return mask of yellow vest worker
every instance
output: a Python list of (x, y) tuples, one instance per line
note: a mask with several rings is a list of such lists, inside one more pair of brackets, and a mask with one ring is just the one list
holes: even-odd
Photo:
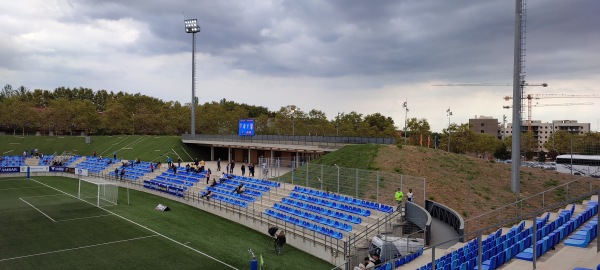
[(395, 194), (395, 198), (398, 204), (400, 204), (402, 201), (404, 196), (403, 192), (399, 189), (398, 189)]

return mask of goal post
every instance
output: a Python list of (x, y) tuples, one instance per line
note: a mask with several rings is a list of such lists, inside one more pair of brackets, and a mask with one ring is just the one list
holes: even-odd
[(77, 197), (82, 200), (84, 200), (93, 203), (98, 207), (107, 206), (118, 205), (118, 191), (119, 187), (115, 184), (104, 180), (99, 178), (85, 178), (81, 177), (79, 181)]

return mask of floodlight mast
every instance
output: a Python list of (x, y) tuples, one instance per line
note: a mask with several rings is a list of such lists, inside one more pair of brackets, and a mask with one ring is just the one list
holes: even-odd
[(196, 80), (195, 71), (195, 56), (196, 42), (196, 38), (195, 34), (200, 32), (200, 28), (197, 23), (197, 19), (188, 19), (184, 20), (185, 28), (186, 33), (191, 33), (193, 38), (192, 51), (192, 89), (191, 112), (191, 135), (195, 135), (195, 109), (196, 105), (195, 90), (195, 78)]

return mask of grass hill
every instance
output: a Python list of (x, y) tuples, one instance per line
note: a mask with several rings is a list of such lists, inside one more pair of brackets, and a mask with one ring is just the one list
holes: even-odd
[[(410, 146), (382, 145), (378, 146), (362, 145), (358, 146), (348, 146), (312, 162), (332, 165), (336, 162), (339, 166), (378, 170), (389, 173), (395, 173), (426, 178), (426, 184), (427, 198), (446, 205), (454, 209), (467, 218), (477, 216), (516, 201), (517, 197), (511, 191), (510, 164), (501, 163), (424, 147)], [(521, 174), (521, 192), (519, 199), (525, 198), (569, 181), (570, 175), (542, 169), (522, 167)], [(516, 211), (529, 210), (524, 208), (547, 206), (552, 202), (565, 200), (569, 191), (563, 188), (558, 188), (542, 197), (532, 198), (527, 205)], [(380, 200), (385, 203), (394, 204), (392, 196), (380, 196)], [(372, 190), (366, 193), (373, 193), (376, 185), (368, 185)]]
[(33, 148), (37, 148), (46, 155), (56, 153), (60, 155), (64, 152), (70, 152), (76, 155), (91, 156), (96, 149), (97, 155), (110, 156), (116, 151), (119, 158), (130, 159), (140, 158), (141, 160), (148, 161), (161, 160), (167, 155), (171, 155), (175, 160), (178, 155), (185, 161), (190, 161), (194, 158), (205, 159), (209, 159), (209, 153), (198, 147), (183, 144), (179, 136), (147, 136), (135, 135), (129, 136), (125, 135), (119, 136), (92, 136), (90, 145), (85, 142), (85, 137), (71, 136), (22, 136), (0, 135), (0, 155), (22, 155), (24, 150), (30, 151)]

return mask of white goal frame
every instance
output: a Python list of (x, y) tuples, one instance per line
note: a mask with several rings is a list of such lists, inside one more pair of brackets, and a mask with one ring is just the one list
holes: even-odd
[[(107, 182), (105, 180), (97, 178), (91, 178), (87, 179), (82, 177), (79, 178), (78, 186), (78, 190), (77, 197), (81, 200), (86, 199), (81, 197), (81, 191), (82, 181), (87, 183), (92, 184), (97, 186), (96, 203), (96, 207), (101, 207), (100, 200), (104, 201), (109, 203), (113, 205), (118, 205), (118, 194), (119, 186), (113, 183)], [(102, 195), (102, 191), (106, 189), (106, 186), (113, 186), (115, 190), (115, 196), (114, 201), (107, 200), (103, 198), (102, 199), (101, 193)]]

